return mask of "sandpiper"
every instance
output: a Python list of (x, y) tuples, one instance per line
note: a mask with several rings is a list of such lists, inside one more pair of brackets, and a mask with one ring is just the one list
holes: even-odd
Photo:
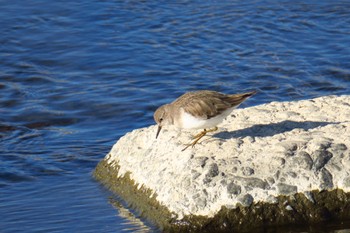
[(154, 114), (154, 118), (158, 126), (156, 137), (157, 138), (163, 126), (168, 125), (174, 125), (179, 128), (184, 129), (205, 129), (193, 137), (193, 142), (190, 142), (182, 151), (186, 150), (190, 146), (194, 147), (194, 146), (206, 133), (218, 130), (217, 125), (223, 121), (232, 111), (248, 98), (256, 93), (256, 91), (238, 94), (225, 94), (214, 91), (204, 90), (203, 91), (189, 92), (184, 94), (171, 103), (163, 105), (156, 110)]

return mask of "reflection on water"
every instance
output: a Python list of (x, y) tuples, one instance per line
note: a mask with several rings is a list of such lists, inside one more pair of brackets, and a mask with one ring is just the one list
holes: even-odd
[(118, 216), (124, 219), (128, 219), (128, 222), (124, 223), (122, 223), (123, 227), (126, 231), (141, 233), (146, 233), (155, 232), (153, 233), (160, 232), (156, 228), (152, 229), (144, 223), (145, 219), (141, 220), (139, 216), (135, 216), (135, 213), (131, 212), (132, 211), (126, 208), (125, 209), (126, 203), (123, 204), (115, 198), (111, 197), (108, 202), (118, 210)]
[[(243, 103), (241, 107), (276, 101), (298, 100), (325, 95), (350, 94), (350, 3), (346, 1), (307, 2), (303, 1), (182, 1), (161, 2), (147, 1), (50, 1), (38, 0), (20, 1), (1, 1), (0, 23), (0, 216), (4, 216), (0, 223), (0, 228), (6, 232), (17, 232), (23, 228), (26, 232), (54, 231), (89, 232), (153, 232), (154, 228), (141, 218), (114, 202), (108, 203), (109, 193), (91, 178), (91, 171), (110, 149), (114, 142), (128, 131), (153, 124), (153, 112), (160, 105), (170, 101), (187, 91), (202, 89), (209, 89), (230, 93), (258, 89), (260, 95)], [(339, 224), (326, 230), (349, 228)]]

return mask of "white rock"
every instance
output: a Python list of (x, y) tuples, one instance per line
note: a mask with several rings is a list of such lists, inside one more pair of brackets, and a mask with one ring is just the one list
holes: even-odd
[(131, 178), (138, 184), (153, 190), (157, 200), (163, 205), (181, 217), (188, 214), (212, 216), (223, 206), (232, 209), (237, 204), (249, 205), (253, 202), (270, 202), (280, 194), (292, 195), (296, 192), (305, 193), (315, 189), (342, 189), (346, 192), (350, 192), (350, 117), (350, 96), (329, 96), (294, 102), (276, 102), (248, 108), (235, 110), (218, 128), (226, 130), (214, 132), (211, 136), (207, 136), (193, 148), (189, 148), (183, 152), (184, 144), (189, 143), (190, 136), (200, 131), (180, 131), (173, 128), (165, 128), (155, 140), (157, 127), (155, 125), (128, 133), (119, 140), (105, 159), (111, 166), (120, 165), (119, 176), (123, 176), (129, 171)]

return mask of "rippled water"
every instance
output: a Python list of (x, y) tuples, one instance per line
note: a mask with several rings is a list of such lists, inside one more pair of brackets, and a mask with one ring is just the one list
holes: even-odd
[[(186, 91), (201, 89), (210, 89), (228, 93), (257, 89), (259, 94), (242, 105), (244, 107), (275, 101), (297, 100), (326, 95), (350, 94), (350, 1), (344, 1), (131, 1), (48, 1), (42, 0), (0, 1), (0, 222), (0, 232), (153, 232), (157, 229), (124, 206), (128, 206), (101, 186), (91, 177), (92, 171), (118, 138), (133, 129), (153, 124), (152, 114), (156, 107), (172, 100)], [(336, 232), (335, 229), (350, 229), (350, 224), (345, 225), (340, 223), (324, 228), (325, 232)], [(294, 232), (303, 231), (296, 228)]]

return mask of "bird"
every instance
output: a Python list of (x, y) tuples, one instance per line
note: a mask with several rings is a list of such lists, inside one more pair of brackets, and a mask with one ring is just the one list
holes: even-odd
[(182, 151), (186, 150), (190, 146), (194, 147), (201, 138), (205, 136), (209, 132), (213, 132), (219, 129), (217, 125), (223, 121), (228, 115), (244, 101), (248, 98), (257, 93), (257, 91), (253, 91), (237, 94), (226, 94), (209, 90), (203, 90), (199, 91), (187, 92), (172, 102), (161, 106), (154, 112), (154, 119), (158, 126), (156, 136), (156, 140), (163, 126), (169, 125), (173, 125), (181, 129), (204, 129), (193, 137), (193, 141), (186, 145), (186, 146)]

